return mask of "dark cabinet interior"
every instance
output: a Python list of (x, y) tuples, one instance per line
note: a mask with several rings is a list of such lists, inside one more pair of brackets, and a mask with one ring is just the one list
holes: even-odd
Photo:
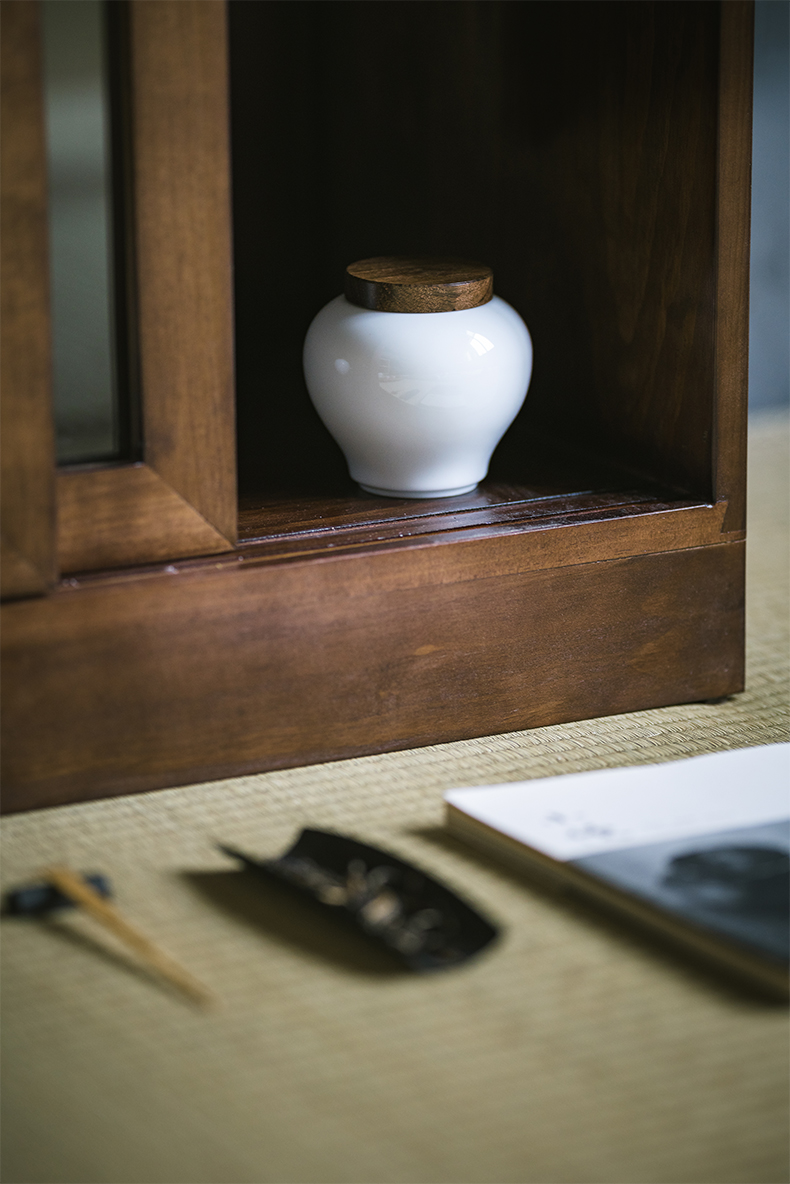
[(336, 2), (266, 3), (232, 0), (229, 8), (239, 483), (242, 540), (323, 525), (426, 517), (427, 505), (368, 498), (350, 482), (342, 455), (311, 408), (300, 368), (305, 330), (318, 309), (340, 292), (345, 264), (375, 254), (448, 254), (477, 258), (494, 266), (496, 291), (522, 314), (533, 336), (536, 364), (526, 405), (494, 454), (488, 481), (475, 496), (432, 507), (446, 513), (530, 514), (547, 497), (580, 507), (597, 495), (641, 500), (710, 499), (715, 337), (718, 4), (711, 3), (569, 3), (454, 0), (450, 3)]

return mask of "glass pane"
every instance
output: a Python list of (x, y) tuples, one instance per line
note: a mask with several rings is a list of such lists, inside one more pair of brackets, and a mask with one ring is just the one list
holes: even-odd
[(103, 0), (44, 0), (42, 7), (44, 36), (44, 82), (49, 180), (49, 214), (55, 420), (58, 463), (117, 458), (119, 451), (119, 414), (115, 358), (115, 328), (111, 170), (106, 28)]

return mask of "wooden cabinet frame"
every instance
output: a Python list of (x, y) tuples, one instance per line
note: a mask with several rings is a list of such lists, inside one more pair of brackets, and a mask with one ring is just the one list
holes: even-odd
[(145, 463), (60, 474), (58, 481), (58, 556), (61, 572), (77, 571), (229, 550), (236, 538), (236, 515), (231, 252), (227, 94), (227, 50), (223, 5), (192, 0), (177, 3), (148, 0), (132, 3), (129, 10), (133, 246), (137, 277), (137, 319)]
[(19, 0), (2, 6), (1, 68), (2, 72), (0, 204), (0, 248), (2, 252), (2, 351), (0, 357), (0, 404), (2, 453), (2, 587), (4, 598), (44, 593), (55, 580), (55, 474), (50, 382), (49, 289), (47, 256), (45, 152), (37, 7)]
[(36, 83), (35, 3), (3, 0), (9, 64), (3, 99), (21, 134), (4, 136), (4, 215), (19, 232), (4, 235), (4, 301), (8, 466), (4, 533), (13, 548), (3, 617), (5, 768), (4, 809), (15, 810), (725, 695), (743, 686), (743, 595), (751, 86), (751, 5), (737, 0), (694, 6), (720, 38), (704, 50), (718, 90), (711, 100), (718, 145), (710, 178), (712, 266), (697, 308), (710, 363), (700, 401), (714, 410), (695, 446), (706, 469), (694, 492), (640, 485), (529, 497), (522, 491), (492, 485), (465, 503), (420, 505), (307, 499), (256, 503), (237, 516), (234, 451), (231, 259), (225, 6), (218, 0), (133, 0), (130, 6), (130, 95), (133, 118), (134, 224), (145, 450), (144, 463), (59, 472), (57, 479), (57, 544), (49, 399), (43, 152)]
[[(230, 550), (236, 537), (235, 439), (226, 31), (222, 4), (192, 0), (176, 3), (147, 0), (128, 7), (128, 101), (131, 119), (131, 245), (136, 271), (136, 315), (145, 460), (138, 463), (61, 469), (57, 477), (57, 568), (63, 574)], [(30, 325), (7, 321), (4, 353), (9, 365), (34, 365), (38, 418), (33, 426), (20, 396), (21, 380), (12, 374), (5, 385), (10, 420), (38, 433), (26, 446), (7, 439), (9, 456), (47, 470), (43, 488), (51, 487), (52, 458), (49, 378), (44, 147), (36, 3), (11, 1), (2, 8), (10, 33), (7, 43), (8, 93), (4, 94), (6, 118), (21, 129), (19, 103), (27, 103), (25, 121), (33, 132), (6, 139), (5, 184), (28, 186), (27, 249), (15, 224), (2, 237), (11, 256), (3, 264), (11, 310), (21, 307), (23, 290), (37, 302), (36, 343)], [(37, 502), (25, 493), (16, 507), (7, 502), (4, 520), (17, 540), (43, 536), (26, 521), (15, 527), (16, 515), (33, 515)], [(35, 510), (42, 523), (52, 522), (52, 492)], [(38, 561), (52, 576), (53, 560)]]

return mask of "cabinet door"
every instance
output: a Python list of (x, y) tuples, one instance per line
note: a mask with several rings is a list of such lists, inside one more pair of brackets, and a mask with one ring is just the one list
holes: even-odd
[(9, 219), (4, 264), (5, 338), (4, 417), (12, 427), (6, 438), (6, 533), (15, 563), (7, 565), (7, 596), (44, 592), (56, 569), (65, 573), (229, 551), (236, 537), (236, 504), (226, 13), (224, 3), (199, 0), (134, 0), (123, 8), (124, 103), (127, 108), (128, 220), (131, 288), (141, 402), (142, 460), (124, 463), (53, 469), (44, 149), (39, 9), (33, 0), (4, 0), (4, 119), (9, 130), (4, 136), (4, 215)]
[(2, 342), (0, 382), (0, 406), (2, 453), (2, 593), (5, 598), (42, 594), (55, 578), (55, 487), (54, 446), (50, 392), (50, 349), (46, 228), (46, 181), (37, 6), (24, 0), (4, 0), (2, 7), (1, 67), (2, 71), (0, 244), (2, 251)]

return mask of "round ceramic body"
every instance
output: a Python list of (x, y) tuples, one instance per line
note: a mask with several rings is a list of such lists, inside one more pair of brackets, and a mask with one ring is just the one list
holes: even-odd
[(524, 402), (531, 374), (533, 345), (525, 325), (513, 308), (497, 297), (482, 305), (454, 312), (406, 313), (368, 310), (351, 303), (342, 295), (321, 309), (309, 328), (304, 347), (304, 371), (309, 392), (317, 412), (345, 454), (352, 477), (368, 492), (391, 497), (425, 498), (454, 496), (470, 492), (486, 474), (492, 451)]

